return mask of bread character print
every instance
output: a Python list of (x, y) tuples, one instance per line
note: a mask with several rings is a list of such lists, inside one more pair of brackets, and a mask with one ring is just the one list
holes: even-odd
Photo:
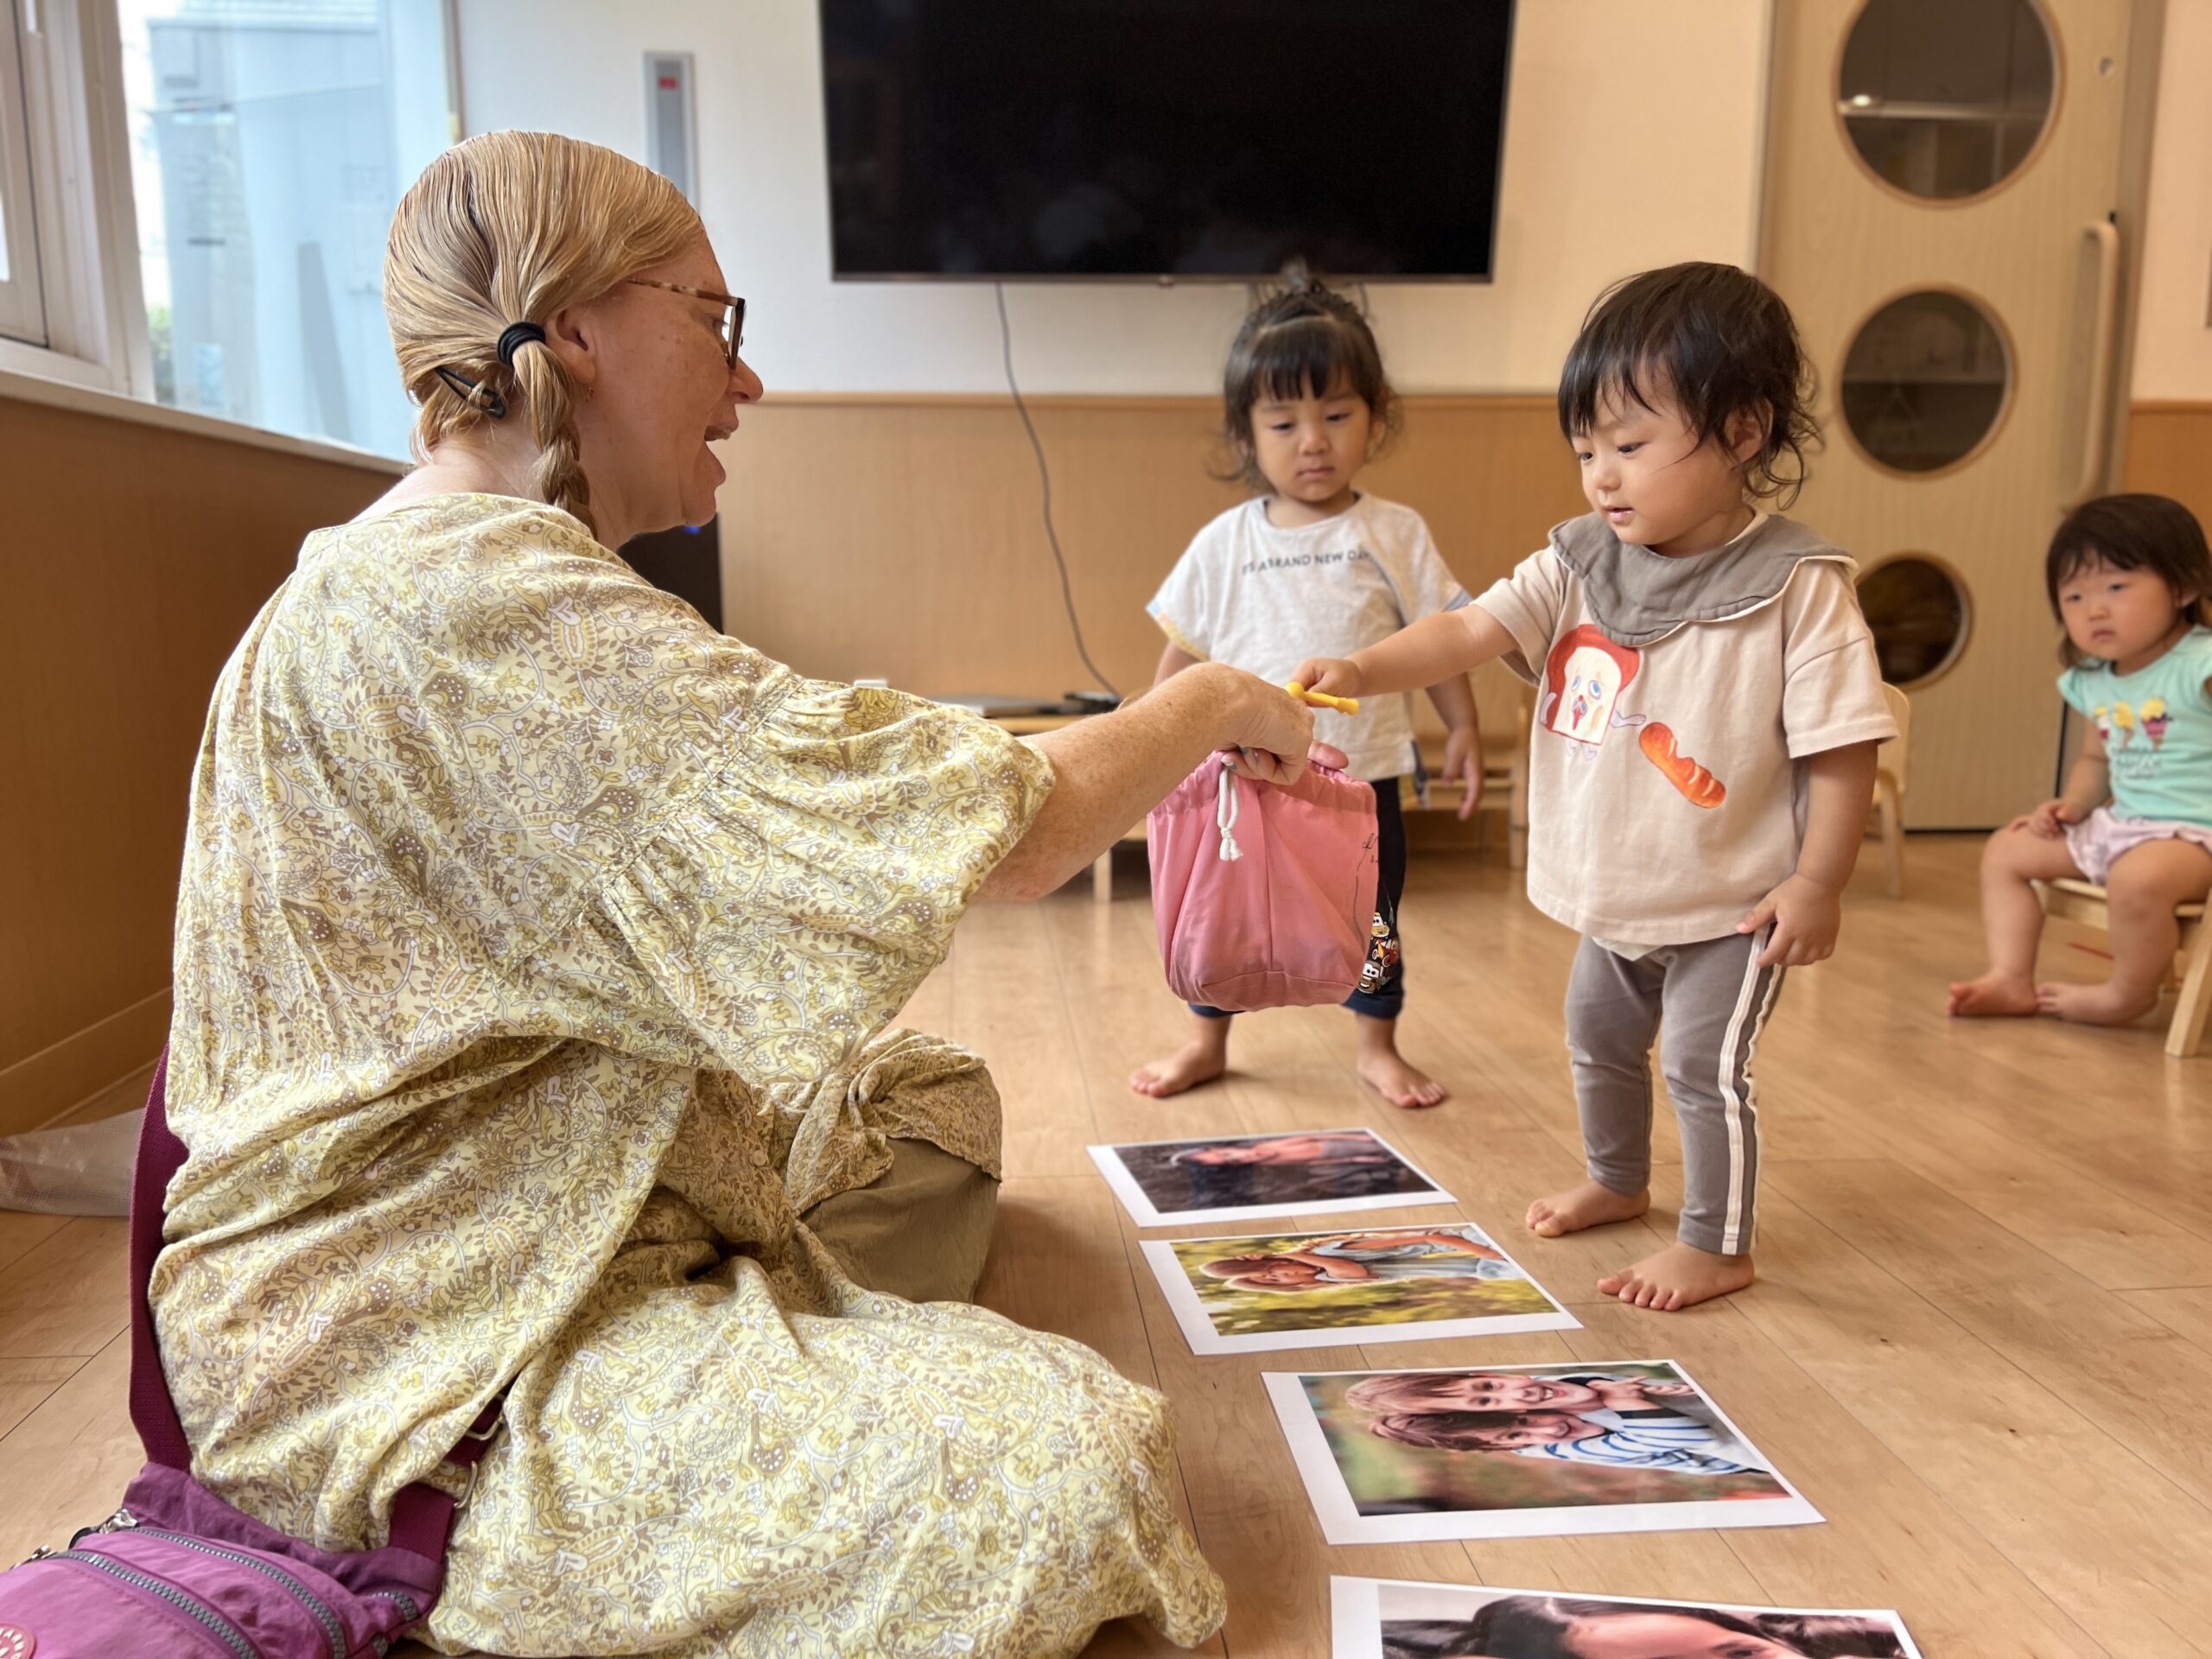
[(1640, 652), (1611, 641), (1598, 627), (1584, 623), (1560, 638), (1547, 658), (1544, 694), (1538, 715), (1539, 726), (1574, 742), (1595, 748), (1612, 727), (1641, 725), (1640, 717), (1616, 715), (1618, 699), (1641, 668)]
[(1709, 810), (1720, 806), (1726, 796), (1726, 786), (1710, 770), (1680, 751), (1671, 728), (1662, 723), (1653, 722), (1644, 726), (1639, 734), (1639, 747), (1643, 753), (1693, 805)]
[(2113, 707), (2111, 714), (2112, 725), (2120, 732), (2120, 746), (2123, 750), (2131, 746), (2136, 734), (2136, 713), (2129, 703), (2117, 702)]
[(2167, 708), (2162, 698), (2154, 696), (2146, 700), (2140, 709), (2141, 728), (2151, 742), (2154, 751), (2161, 747), (2170, 722)]
[(2108, 752), (2112, 742), (2112, 723), (2108, 706), (2100, 704), (2093, 709), (2092, 721), (2101, 744)]

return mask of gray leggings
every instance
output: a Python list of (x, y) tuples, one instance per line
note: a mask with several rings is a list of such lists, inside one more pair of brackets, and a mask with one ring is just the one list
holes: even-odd
[(1757, 965), (1770, 930), (1662, 948), (1631, 962), (1586, 937), (1573, 966), (1567, 1002), (1567, 1034), (1590, 1179), (1616, 1192), (1637, 1193), (1649, 1185), (1652, 1096), (1649, 1051), (1663, 1024), (1662, 1067), (1680, 1128), (1684, 1169), (1678, 1236), (1696, 1248), (1727, 1255), (1750, 1253), (1755, 1229), (1759, 1155), (1755, 1090), (1750, 1071), (1754, 1046), (1777, 997), (1784, 970)]

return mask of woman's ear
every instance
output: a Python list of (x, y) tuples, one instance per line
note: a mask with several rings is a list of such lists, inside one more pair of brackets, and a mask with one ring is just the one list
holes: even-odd
[(570, 306), (556, 312), (546, 325), (547, 344), (568, 373), (571, 384), (583, 397), (591, 396), (598, 373), (598, 320), (585, 305)]

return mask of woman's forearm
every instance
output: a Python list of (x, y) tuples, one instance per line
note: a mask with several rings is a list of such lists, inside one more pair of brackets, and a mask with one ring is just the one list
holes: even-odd
[(1233, 670), (1200, 663), (1167, 678), (1135, 702), (1112, 714), (1090, 717), (1031, 741), (1054, 766), (1056, 784), (1027, 833), (982, 883), (977, 897), (993, 900), (1024, 900), (1050, 893), (1084, 868), (1138, 823), (1209, 753), (1218, 748), (1246, 744), (1304, 760), (1311, 733), (1311, 715), (1287, 695), (1262, 700), (1261, 683)]

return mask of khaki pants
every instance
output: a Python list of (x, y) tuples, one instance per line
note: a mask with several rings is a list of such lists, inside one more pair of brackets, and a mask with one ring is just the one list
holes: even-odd
[(868, 1185), (825, 1198), (803, 1213), (802, 1219), (852, 1280), (867, 1287), (918, 1301), (972, 1300), (990, 1243), (999, 1182), (978, 1166), (920, 1139), (892, 1139), (890, 1168)]

